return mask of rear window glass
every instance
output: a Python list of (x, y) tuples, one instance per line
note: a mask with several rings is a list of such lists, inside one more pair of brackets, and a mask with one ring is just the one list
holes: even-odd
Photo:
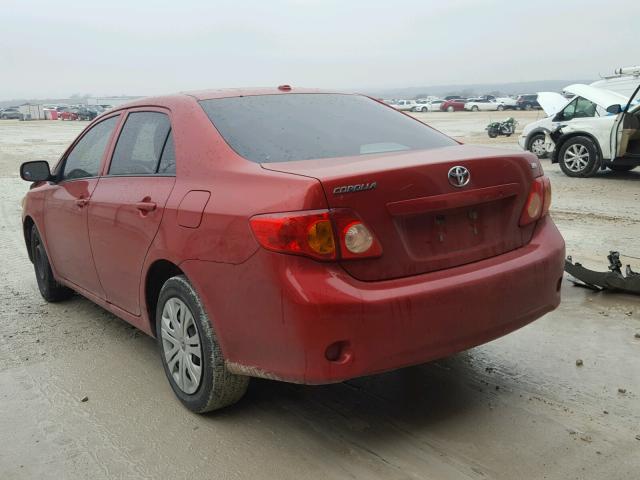
[(264, 163), (363, 155), (374, 153), (427, 149), (456, 145), (455, 141), (423, 124), (364, 96), (337, 94), (281, 94), (213, 99), (200, 102), (205, 112), (226, 141), (238, 154), (253, 162)]

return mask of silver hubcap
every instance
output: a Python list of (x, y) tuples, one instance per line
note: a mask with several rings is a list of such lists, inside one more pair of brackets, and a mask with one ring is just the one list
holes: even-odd
[(540, 138), (534, 140), (531, 144), (531, 151), (538, 156), (542, 156), (545, 152), (544, 143), (545, 143), (544, 139)]
[(567, 148), (564, 155), (564, 162), (566, 166), (570, 171), (575, 172), (579, 172), (585, 169), (589, 161), (589, 154), (588, 150), (584, 145), (578, 144), (574, 144)]
[(198, 389), (202, 375), (202, 353), (199, 335), (192, 313), (184, 302), (178, 298), (174, 297), (167, 300), (162, 310), (161, 333), (163, 351), (168, 369), (178, 387), (186, 394), (192, 394)]

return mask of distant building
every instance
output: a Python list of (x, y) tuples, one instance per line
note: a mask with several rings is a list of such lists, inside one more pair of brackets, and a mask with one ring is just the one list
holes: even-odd
[(45, 120), (45, 111), (42, 104), (32, 104), (28, 103), (19, 106), (18, 108), (19, 112), (23, 115), (24, 120)]
[(113, 107), (116, 107), (143, 97), (137, 96), (122, 96), (118, 97), (114, 96), (110, 96), (108, 97), (90, 97), (86, 99), (87, 105), (109, 105)]

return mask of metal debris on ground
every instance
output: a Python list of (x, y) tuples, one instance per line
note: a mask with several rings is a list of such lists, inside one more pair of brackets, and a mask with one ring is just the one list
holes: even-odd
[(625, 274), (622, 273), (622, 263), (620, 260), (620, 253), (616, 251), (611, 251), (607, 258), (609, 261), (608, 272), (603, 272), (593, 271), (582, 266), (582, 263), (574, 262), (570, 255), (565, 261), (565, 271), (570, 275), (568, 279), (576, 285), (586, 287), (598, 291), (605, 290), (620, 291), (640, 295), (640, 273), (636, 272), (631, 269), (630, 265), (626, 265)]

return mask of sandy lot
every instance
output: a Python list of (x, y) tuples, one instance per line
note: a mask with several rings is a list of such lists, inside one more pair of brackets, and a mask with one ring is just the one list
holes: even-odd
[[(48, 304), (41, 300), (21, 236), (20, 201), (29, 186), (16, 176), (20, 162), (36, 159), (55, 161), (85, 122), (31, 122), (1, 121), (0, 126), (0, 406), (0, 479), (250, 478), (485, 479), (636, 479), (640, 470), (640, 343), (640, 298), (619, 294), (596, 293), (563, 284), (563, 303), (558, 310), (504, 338), (438, 362), (330, 386), (308, 387), (256, 379), (239, 405), (205, 417), (191, 414), (176, 401), (164, 376), (154, 341), (80, 296), (61, 304)], [(623, 174), (605, 172), (592, 179), (569, 179), (547, 161), (543, 162), (554, 188), (553, 216), (566, 239), (568, 253), (590, 265), (605, 268), (604, 257), (611, 248), (640, 258), (640, 171)], [(516, 148), (516, 137), (489, 140), (483, 129), (490, 119), (506, 117), (505, 113), (460, 113), (415, 114), (435, 127), (466, 142)], [(521, 127), (541, 114), (534, 112), (515, 112)], [(640, 270), (640, 259), (630, 261)]]

